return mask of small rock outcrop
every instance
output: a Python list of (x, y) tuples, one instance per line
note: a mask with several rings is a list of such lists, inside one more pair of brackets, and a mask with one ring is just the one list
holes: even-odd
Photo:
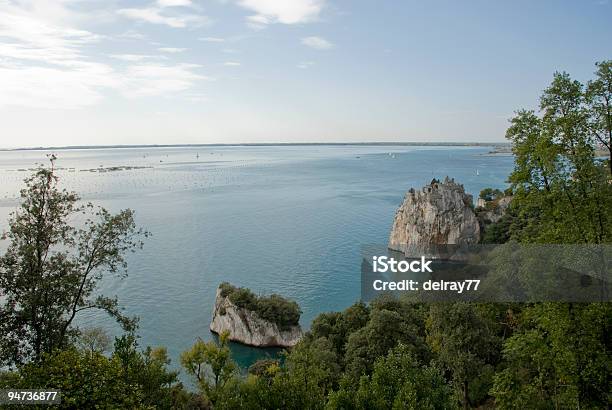
[(479, 206), (477, 210), (477, 215), (479, 218), (481, 225), (486, 225), (499, 222), (506, 213), (511, 202), (513, 196), (504, 196), (491, 201), (486, 201), (482, 199), (479, 199)]
[(472, 207), (472, 196), (465, 193), (463, 185), (455, 183), (454, 179), (447, 178), (442, 182), (434, 179), (431, 183), (420, 190), (410, 189), (406, 195), (402, 204), (396, 212), (389, 240), (389, 249), (404, 253), (408, 257), (418, 257), (422, 255), (437, 257), (435, 250), (443, 245), (469, 245), (478, 243), (480, 239), (480, 226)]
[[(217, 290), (212, 320), (210, 324), (210, 330), (215, 333), (220, 334), (224, 332), (229, 332), (229, 339), (243, 344), (258, 347), (293, 347), (298, 343), (303, 334), (301, 327), (297, 322), (300, 312), (297, 304), (286, 300), (277, 295), (273, 295), (267, 298), (259, 298), (247, 289), (234, 287), (224, 282)], [(271, 320), (270, 317), (277, 317), (285, 320)], [(272, 312), (276, 309), (283, 312)], [(292, 310), (288, 314), (287, 309)], [(297, 308), (297, 320), (295, 317)], [(267, 305), (260, 309), (263, 304)]]

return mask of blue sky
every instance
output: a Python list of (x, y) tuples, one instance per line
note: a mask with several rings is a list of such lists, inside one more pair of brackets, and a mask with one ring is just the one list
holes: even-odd
[(35, 0), (0, 0), (0, 131), (2, 147), (113, 144), (287, 142), (402, 141), (502, 141), (509, 117), (518, 108), (535, 108), (542, 89), (548, 84), (554, 71), (567, 71), (582, 82), (591, 78), (595, 61), (612, 58), (612, 4), (607, 0), (552, 1), (212, 0), (141, 0), (137, 1)]

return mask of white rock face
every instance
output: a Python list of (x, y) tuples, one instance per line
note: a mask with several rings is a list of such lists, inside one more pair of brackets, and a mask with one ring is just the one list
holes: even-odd
[(434, 250), (441, 245), (467, 245), (479, 243), (480, 235), (480, 225), (471, 207), (472, 201), (472, 195), (466, 194), (463, 186), (446, 177), (443, 183), (434, 181), (419, 191), (412, 189), (407, 193), (402, 204), (396, 212), (394, 221), (389, 240), (389, 248), (403, 253), (408, 257), (419, 257), (423, 255), (431, 257), (437, 257)]
[(247, 345), (259, 347), (292, 347), (296, 345), (301, 338), (303, 334), (302, 330), (300, 326), (294, 326), (286, 330), (281, 330), (276, 324), (260, 318), (256, 313), (236, 306), (228, 298), (221, 295), (221, 288), (217, 288), (215, 306), (212, 319), (210, 326), (210, 330), (218, 334), (229, 330), (229, 339)]

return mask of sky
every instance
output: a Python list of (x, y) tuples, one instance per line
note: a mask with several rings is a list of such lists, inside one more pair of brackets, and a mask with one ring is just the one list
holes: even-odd
[(595, 62), (612, 58), (612, 0), (552, 1), (515, 0), (511, 1), (265, 0), (0, 0), (0, 148), (75, 145), (404, 141), (442, 142), (503, 141), (509, 118), (519, 108), (537, 108), (538, 98), (556, 71), (566, 71), (583, 83), (592, 77)]

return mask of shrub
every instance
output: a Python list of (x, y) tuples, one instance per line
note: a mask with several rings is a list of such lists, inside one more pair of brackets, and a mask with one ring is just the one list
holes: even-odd
[(235, 306), (255, 312), (260, 318), (276, 324), (283, 330), (287, 329), (298, 324), (302, 312), (298, 304), (279, 295), (275, 294), (268, 296), (256, 296), (250, 289), (246, 288), (236, 287), (224, 281), (220, 286), (222, 297), (227, 297)]

